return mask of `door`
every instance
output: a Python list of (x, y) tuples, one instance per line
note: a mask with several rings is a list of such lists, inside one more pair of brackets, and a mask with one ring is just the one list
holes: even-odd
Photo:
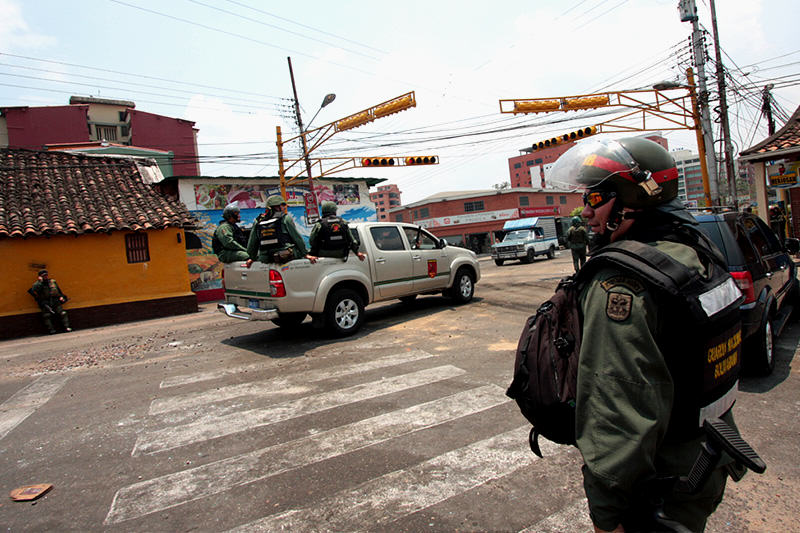
[(774, 294), (781, 300), (788, 289), (791, 271), (788, 255), (784, 252), (776, 235), (762, 220), (756, 217), (748, 217), (745, 221), (745, 227), (749, 225), (746, 221), (752, 221), (753, 225), (747, 228), (749, 232), (751, 241), (761, 257), (769, 284)]
[(407, 240), (411, 248), (411, 257), (413, 269), (412, 275), (414, 280), (412, 289), (416, 292), (441, 289), (445, 288), (449, 280), (449, 262), (447, 254), (444, 248), (439, 248), (438, 239), (420, 228), (405, 226), (403, 229)]
[(403, 240), (397, 226), (378, 226), (368, 228), (376, 251), (372, 260), (374, 264), (375, 274), (374, 286), (380, 298), (390, 298), (404, 295), (412, 292), (413, 283), (411, 274), (413, 269), (410, 251)]

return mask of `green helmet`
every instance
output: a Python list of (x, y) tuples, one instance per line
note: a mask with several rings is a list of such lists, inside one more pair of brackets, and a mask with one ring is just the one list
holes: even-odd
[(240, 209), (236, 203), (231, 203), (226, 206), (223, 210), (222, 216), (225, 221), (231, 216), (235, 214), (240, 212)]
[(272, 195), (268, 197), (267, 202), (267, 206), (271, 208), (279, 206), (285, 202), (284, 198), (280, 195)]
[(615, 192), (622, 207), (635, 209), (654, 207), (671, 202), (677, 197), (678, 185), (678, 172), (674, 160), (667, 150), (655, 142), (641, 138), (624, 138), (618, 140), (594, 139), (580, 143), (571, 148), (560, 157), (552, 168), (549, 181), (553, 184), (572, 189), (597, 190), (606, 190)]
[(326, 201), (321, 204), (321, 211), (323, 216), (330, 215), (335, 215), (337, 212), (337, 203), (330, 201)]
[(576, 216), (572, 218), (571, 222), (572, 226), (577, 227), (582, 225), (582, 221), (581, 217), (577, 216)]

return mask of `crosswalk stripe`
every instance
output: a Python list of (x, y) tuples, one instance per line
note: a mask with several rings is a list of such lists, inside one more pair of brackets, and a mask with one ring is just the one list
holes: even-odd
[(268, 407), (240, 412), (222, 416), (205, 416), (193, 422), (154, 431), (149, 434), (138, 437), (132, 455), (155, 453), (263, 426), (344, 405), (397, 392), (463, 375), (466, 371), (450, 365), (445, 365), (341, 389), (304, 397)]
[(489, 409), (509, 401), (500, 387), (490, 385), (457, 393), (446, 397), (342, 426), (322, 433), (283, 443), (179, 472), (133, 484), (118, 490), (104, 523), (109, 524), (120, 522), (224, 492), (236, 486), (250, 483), (373, 445), (394, 438)]
[[(352, 490), (346, 490), (301, 509), (294, 509), (254, 521), (230, 530), (237, 532), (266, 531), (350, 531), (369, 530), (431, 506), (495, 479), (502, 477), (531, 464), (537, 459), (525, 445), (529, 429), (528, 425), (443, 454), (409, 468), (392, 472), (367, 482)], [(561, 453), (557, 446), (546, 441), (541, 444), (548, 454)]]
[(521, 533), (589, 533), (593, 531), (593, 525), (589, 516), (587, 499), (583, 498), (574, 502), (535, 524), (518, 532)]
[[(353, 365), (349, 364), (343, 365), (337, 365), (327, 369), (309, 370), (302, 370), (303, 380), (308, 381), (316, 381), (338, 377), (349, 374), (357, 373), (432, 357), (434, 356), (422, 350), (413, 350), (390, 355)], [(167, 388), (199, 382), (218, 379), (229, 375), (263, 370), (267, 367), (262, 363), (222, 369), (213, 371), (175, 376), (163, 380), (160, 384), (160, 388)]]
[[(311, 388), (302, 384), (351, 375), (434, 357), (429, 353), (419, 350), (396, 354), (353, 365), (340, 365), (325, 369), (308, 370), (288, 378), (274, 379), (258, 383), (247, 383), (219, 388), (215, 390), (157, 399), (151, 402), (149, 414), (153, 415), (181, 409), (186, 409), (213, 402), (251, 395), (267, 397), (292, 391), (298, 394), (310, 391)], [(220, 372), (210, 372), (199, 375), (198, 381), (220, 377)], [(189, 383), (188, 378), (184, 377), (178, 382), (182, 384)], [(164, 388), (164, 381), (160, 387)], [(263, 365), (257, 368), (263, 369)]]
[(45, 403), (62, 388), (69, 378), (63, 375), (45, 375), (17, 392), (0, 405), (0, 439), (4, 438), (7, 434)]

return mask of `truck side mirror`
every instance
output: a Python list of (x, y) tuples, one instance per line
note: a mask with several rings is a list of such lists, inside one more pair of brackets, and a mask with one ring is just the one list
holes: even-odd
[(438, 246), (439, 248), (443, 248), (447, 246), (448, 244), (448, 243), (445, 238), (441, 238), (438, 242)]

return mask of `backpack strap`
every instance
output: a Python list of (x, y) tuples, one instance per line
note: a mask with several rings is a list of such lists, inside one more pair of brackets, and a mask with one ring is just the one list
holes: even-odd
[(651, 284), (673, 296), (678, 295), (683, 287), (699, 278), (699, 273), (677, 261), (665, 253), (650, 245), (635, 240), (624, 240), (609, 244), (600, 249), (584, 266), (580, 271), (578, 276), (581, 281), (587, 276), (605, 266), (616, 266), (635, 273), (641, 276)]

